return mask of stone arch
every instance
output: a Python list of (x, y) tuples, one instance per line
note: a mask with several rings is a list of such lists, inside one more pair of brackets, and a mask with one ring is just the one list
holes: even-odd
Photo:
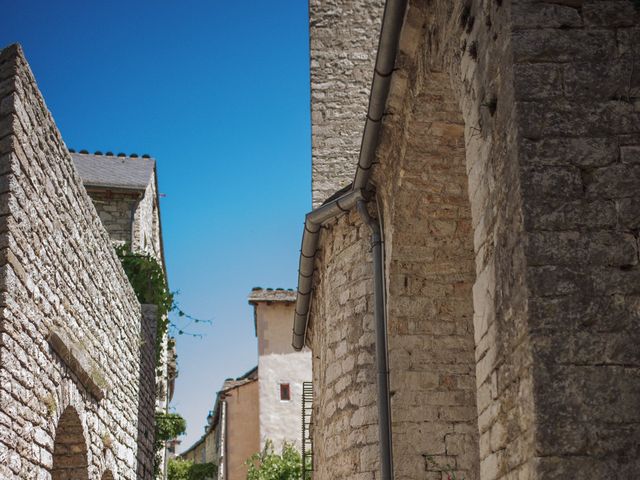
[(109, 470), (108, 470), (104, 472), (101, 478), (101, 480), (115, 480), (115, 478), (111, 471)]
[(82, 423), (77, 411), (74, 407), (70, 406), (65, 409), (58, 422), (55, 434), (52, 473), (52, 480), (88, 480), (88, 469), (87, 446), (86, 440)]
[(374, 174), (383, 209), (387, 281), (390, 377), (395, 475), (404, 478), (420, 478), (426, 471), (450, 470), (469, 480), (480, 478), (480, 436), (477, 413), (487, 407), (486, 400), (491, 394), (484, 379), (478, 377), (486, 352), (486, 327), (491, 311), (491, 250), (487, 250), (484, 209), (488, 185), (486, 167), (492, 145), (491, 135), (496, 107), (492, 95), (475, 90), (473, 76), (465, 77), (470, 64), (477, 76), (482, 67), (474, 56), (465, 52), (464, 26), (466, 12), (451, 2), (435, 1), (425, 10), (413, 3), (404, 34), (421, 40), (401, 56), (405, 78), (397, 82), (390, 98), (390, 108), (394, 114), (385, 124), (385, 133), (379, 152), (379, 171)]

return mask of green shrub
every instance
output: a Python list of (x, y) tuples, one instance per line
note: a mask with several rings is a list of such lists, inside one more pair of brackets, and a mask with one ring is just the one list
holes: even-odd
[(298, 480), (302, 478), (302, 458), (295, 446), (289, 443), (284, 444), (280, 455), (274, 453), (273, 441), (267, 440), (264, 449), (259, 453), (254, 454), (246, 463), (248, 467), (247, 480)]
[(208, 463), (196, 464), (191, 461), (178, 458), (174, 458), (168, 460), (167, 475), (167, 480), (201, 480), (215, 478), (217, 474), (217, 466), (212, 463)]

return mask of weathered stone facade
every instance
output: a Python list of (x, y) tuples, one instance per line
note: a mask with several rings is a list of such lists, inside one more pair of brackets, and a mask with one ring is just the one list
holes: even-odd
[[(634, 478), (640, 476), (638, 415), (640, 403), (638, 241), (640, 118), (640, 48), (640, 14), (631, 1), (471, 1), (466, 3), (409, 1), (373, 177), (384, 230), (394, 466), (397, 479), (440, 478), (445, 464), (467, 479)], [(343, 358), (368, 352), (372, 356), (373, 335), (365, 336), (372, 312), (368, 234), (354, 212), (336, 219), (322, 235), (309, 330), (314, 359), (316, 478), (376, 478), (377, 440), (373, 359), (341, 374)], [(352, 432), (352, 422), (364, 417), (371, 430), (366, 436)], [(314, 136), (333, 135), (332, 130), (314, 123)], [(326, 21), (312, 16), (311, 24)]]
[(153, 328), (143, 327), (141, 308), (111, 245), (111, 241), (75, 170), (69, 154), (36, 86), (33, 76), (18, 46), (12, 46), (0, 51), (0, 413), (0, 477), (8, 479), (150, 479), (151, 471), (140, 471), (140, 465), (150, 465), (149, 452), (138, 438), (148, 434), (153, 442), (153, 410), (141, 409), (139, 404), (150, 401), (144, 394), (154, 393), (154, 376), (147, 377), (142, 362), (146, 355), (140, 346), (154, 343)]
[(365, 119), (383, 5), (383, 0), (354, 0), (347, 2), (340, 0), (309, 0), (310, 20), (310, 39), (311, 61), (310, 65), (312, 132), (312, 206), (317, 207), (337, 190), (349, 184), (353, 178)]
[(163, 261), (162, 241), (157, 181), (156, 160), (147, 156), (120, 156), (80, 153), (72, 152), (71, 156), (104, 226), (115, 244), (129, 244), (132, 251), (138, 253), (148, 253), (162, 263)]

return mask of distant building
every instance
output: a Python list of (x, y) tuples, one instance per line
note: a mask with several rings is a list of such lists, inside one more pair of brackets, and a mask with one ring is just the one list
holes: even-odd
[(224, 383), (222, 389), (218, 392), (214, 409), (208, 417), (204, 435), (180, 457), (197, 463), (215, 463), (218, 467), (218, 479), (245, 480), (247, 470), (245, 461), (259, 450), (258, 385), (258, 371), (257, 367), (236, 379), (227, 379)]
[(209, 415), (203, 436), (180, 456), (196, 463), (212, 462), (218, 465), (218, 480), (245, 480), (247, 470), (245, 462), (264, 447), (267, 440), (272, 440), (277, 453), (285, 442), (294, 443), (297, 449), (301, 449), (301, 415), (302, 383), (311, 380), (311, 351), (295, 352), (291, 346), (291, 334), (290, 323), (295, 300), (295, 292), (279, 289), (254, 289), (249, 296), (249, 303), (254, 306), (254, 318), (255, 330), (258, 341), (258, 366), (246, 374), (234, 380), (229, 378), (218, 393), (213, 411)]
[(254, 318), (256, 333), (258, 340), (258, 361), (260, 400), (260, 445), (263, 449), (266, 440), (272, 440), (278, 452), (284, 442), (294, 443), (299, 450), (301, 446), (301, 417), (302, 383), (312, 379), (311, 352), (307, 349), (298, 352), (294, 350), (291, 344), (291, 320), (294, 310), (296, 296), (294, 292), (286, 290), (254, 289), (249, 296), (249, 303), (254, 306)]

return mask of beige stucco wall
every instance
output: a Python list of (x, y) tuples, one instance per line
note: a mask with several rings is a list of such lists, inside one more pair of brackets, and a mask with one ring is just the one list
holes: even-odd
[[(291, 344), (291, 321), (294, 313), (295, 303), (290, 302), (258, 302), (255, 306), (255, 313), (258, 341), (259, 358), (258, 362), (260, 399), (260, 443), (262, 448), (267, 440), (273, 441), (275, 450), (279, 452), (284, 442), (292, 443), (301, 450), (301, 428), (302, 390), (303, 382), (312, 380), (311, 353), (308, 348), (296, 353)], [(280, 386), (283, 382), (290, 385), (290, 401), (283, 401), (280, 397)]]
[(291, 342), (291, 324), (290, 319), (292, 318), (294, 309), (294, 303), (286, 302), (259, 302), (255, 307), (256, 326), (258, 342), (258, 355), (281, 354), (290, 353), (294, 352)]
[(245, 463), (252, 455), (260, 450), (259, 437), (259, 411), (258, 407), (259, 397), (258, 381), (254, 381), (235, 388), (226, 393), (224, 399), (226, 403), (226, 456), (226, 480), (246, 480), (247, 467)]

